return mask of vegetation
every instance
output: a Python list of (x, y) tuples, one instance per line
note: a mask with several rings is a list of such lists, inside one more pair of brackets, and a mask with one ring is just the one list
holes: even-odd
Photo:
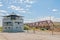
[(25, 25), (24, 26), (24, 30), (29, 30), (31, 28), (29, 26)]
[(2, 32), (2, 27), (0, 27), (0, 32)]
[(43, 31), (48, 30), (45, 28), (39, 28)]

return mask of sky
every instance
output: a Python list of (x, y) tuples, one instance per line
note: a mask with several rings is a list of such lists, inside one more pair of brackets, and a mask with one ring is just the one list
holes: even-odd
[(60, 0), (0, 0), (0, 25), (2, 25), (2, 21), (3, 17), (1, 16), (5, 16), (11, 14), (13, 12), (17, 14), (17, 15), (24, 16), (24, 23), (33, 22), (45, 20), (50, 20), (51, 18), (52, 21), (56, 21), (60, 22)]

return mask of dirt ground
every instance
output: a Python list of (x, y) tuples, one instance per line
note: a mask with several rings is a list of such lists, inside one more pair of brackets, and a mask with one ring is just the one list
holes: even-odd
[(4, 32), (0, 33), (0, 40), (60, 40), (60, 32), (55, 32), (54, 31), (53, 36), (51, 32), (45, 31), (36, 31), (34, 34), (33, 31), (29, 31), (27, 32), (26, 30), (25, 32), (13, 33), (8, 33)]

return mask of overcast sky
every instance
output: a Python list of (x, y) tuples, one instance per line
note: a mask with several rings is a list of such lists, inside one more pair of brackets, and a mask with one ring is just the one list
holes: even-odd
[(60, 0), (0, 0), (0, 26), (2, 23), (2, 17), (1, 16), (7, 15), (12, 13), (13, 12), (17, 13), (16, 14), (24, 16), (24, 22), (33, 22), (43, 20), (50, 20), (50, 16), (51, 18), (51, 20), (56, 21), (60, 21)]

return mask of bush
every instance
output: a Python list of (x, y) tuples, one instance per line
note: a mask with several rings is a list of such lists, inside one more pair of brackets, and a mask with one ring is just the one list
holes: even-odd
[(24, 26), (24, 30), (29, 30), (29, 26), (25, 25)]
[(41, 30), (46, 31), (44, 30), (48, 30), (45, 28), (41, 28)]
[(2, 27), (0, 27), (0, 33), (2, 31)]

